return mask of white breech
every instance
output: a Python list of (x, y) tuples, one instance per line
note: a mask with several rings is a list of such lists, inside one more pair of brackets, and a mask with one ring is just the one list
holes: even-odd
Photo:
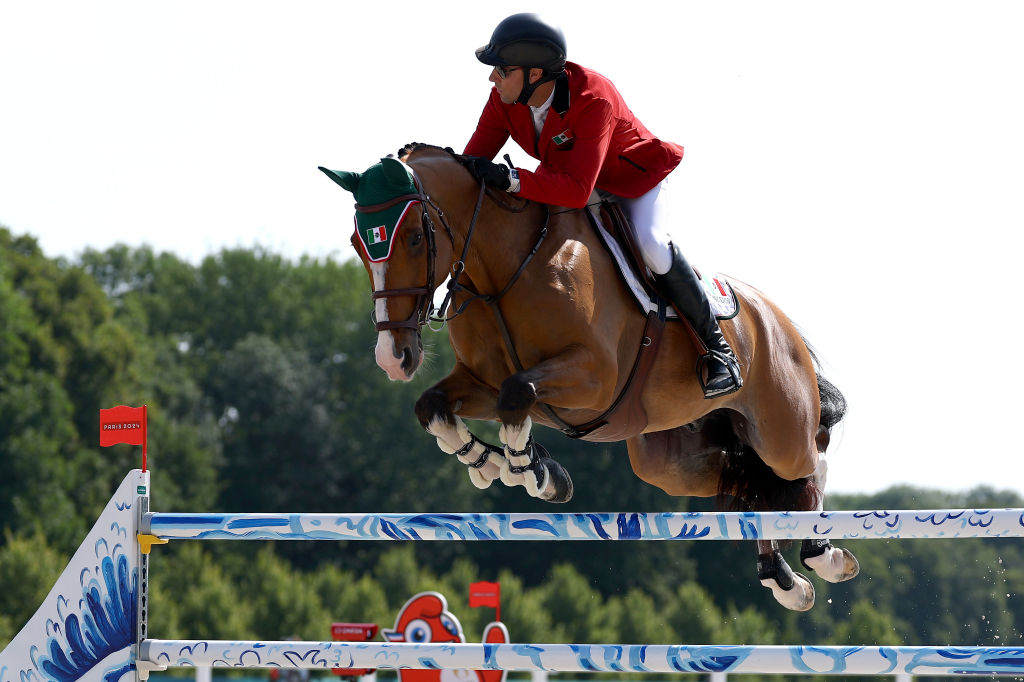
[(673, 241), (670, 230), (672, 225), (667, 191), (668, 177), (645, 194), (636, 198), (626, 198), (618, 197), (618, 201), (633, 224), (636, 234), (638, 245), (645, 263), (654, 274), (665, 274), (671, 267), (672, 261), (669, 245)]

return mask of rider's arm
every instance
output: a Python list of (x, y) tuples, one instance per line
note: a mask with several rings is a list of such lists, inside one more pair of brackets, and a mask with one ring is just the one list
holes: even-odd
[(610, 103), (603, 99), (594, 99), (571, 123), (571, 129), (574, 136), (571, 150), (561, 150), (551, 143), (545, 149), (541, 165), (534, 172), (519, 169), (520, 189), (518, 196), (544, 203), (580, 209), (585, 206), (594, 188), (599, 174), (604, 164), (614, 130), (614, 120)]
[(470, 156), (478, 156), (490, 159), (494, 158), (507, 141), (510, 135), (504, 113), (500, 111), (496, 103), (500, 101), (496, 95), (494, 90), (486, 103), (476, 128), (463, 153)]

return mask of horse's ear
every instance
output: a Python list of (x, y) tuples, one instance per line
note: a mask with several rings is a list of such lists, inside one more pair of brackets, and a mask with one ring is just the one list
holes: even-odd
[(382, 169), (387, 180), (395, 186), (404, 186), (410, 183), (410, 178), (408, 169), (403, 162), (391, 157), (381, 158)]
[(322, 167), (317, 167), (335, 182), (349, 192), (355, 193), (359, 185), (362, 173), (343, 171), (335, 171)]

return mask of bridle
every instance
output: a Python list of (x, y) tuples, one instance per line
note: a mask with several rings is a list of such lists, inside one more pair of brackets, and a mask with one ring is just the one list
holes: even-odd
[(373, 205), (355, 205), (355, 211), (363, 213), (373, 213), (383, 211), (403, 202), (417, 202), (422, 206), (421, 220), (427, 245), (427, 281), (424, 286), (378, 290), (372, 292), (372, 300), (403, 296), (415, 296), (417, 300), (413, 312), (407, 320), (397, 321), (390, 320), (380, 321), (376, 320), (376, 311), (373, 315), (376, 331), (408, 328), (417, 330), (428, 323), (431, 318), (433, 292), (436, 288), (435, 265), (437, 251), (435, 226), (429, 215), (428, 208), (433, 208), (454, 247), (454, 236), (442, 210), (424, 191), (418, 176), (412, 166), (406, 166), (412, 175), (417, 192), (398, 196), (382, 203)]
[[(442, 208), (435, 203), (425, 191), (417, 173), (411, 166), (407, 165), (417, 191), (399, 196), (379, 204), (365, 206), (356, 204), (355, 210), (366, 214), (383, 211), (403, 202), (418, 201), (422, 207), (421, 220), (427, 245), (427, 280), (424, 286), (377, 290), (372, 292), (372, 300), (404, 296), (415, 296), (417, 300), (412, 314), (407, 319), (400, 321), (378, 321), (374, 311), (374, 320), (376, 332), (405, 328), (417, 330), (432, 322), (443, 324), (463, 313), (471, 301), (479, 299), (490, 305), (501, 321), (503, 335), (508, 336), (496, 304), (513, 286), (534, 256), (547, 235), (551, 211), (547, 212), (537, 241), (503, 289), (498, 294), (480, 294), (458, 280), (465, 270), (465, 263), (487, 188), (485, 183), (481, 182), (473, 213), (460, 257), (452, 265), (452, 273), (447, 286), (448, 290), (442, 303), (437, 309), (441, 314), (435, 314), (432, 297), (437, 285), (435, 266), (437, 250), (435, 225), (429, 214), (428, 208), (433, 208), (455, 250), (455, 237)], [(457, 291), (466, 291), (470, 296), (451, 315), (445, 318), (444, 314)]]

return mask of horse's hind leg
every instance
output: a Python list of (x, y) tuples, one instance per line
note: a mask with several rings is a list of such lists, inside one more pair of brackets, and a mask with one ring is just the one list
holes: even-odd
[(775, 541), (758, 540), (757, 544), (758, 548), (758, 560), (757, 564), (758, 578), (762, 585), (769, 588), (778, 602), (786, 608), (797, 611), (806, 611), (813, 607), (815, 599), (815, 592), (813, 586), (805, 576), (792, 570), (782, 556)]
[[(801, 545), (800, 559), (805, 568), (815, 572), (825, 581), (835, 583), (850, 580), (858, 575), (860, 568), (859, 563), (853, 554), (847, 549), (834, 547), (826, 537), (819, 539), (805, 539)], [(824, 456), (820, 456), (814, 475), (814, 480), (819, 490), (817, 511), (822, 511), (825, 485), (827, 476), (827, 463)]]

